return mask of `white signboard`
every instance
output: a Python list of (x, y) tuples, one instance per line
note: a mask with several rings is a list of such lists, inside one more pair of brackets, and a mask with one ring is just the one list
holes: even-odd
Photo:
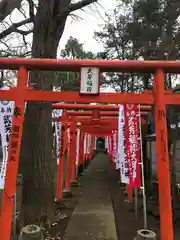
[[(2, 155), (2, 159), (0, 159), (0, 189), (4, 189), (4, 187), (6, 171), (8, 156), (9, 142), (11, 133), (12, 123), (12, 118), (14, 110), (14, 102), (12, 101), (0, 101), (0, 127), (1, 141)], [(9, 88), (4, 87), (3, 89), (5, 90)]]
[(81, 67), (80, 86), (80, 94), (98, 94), (99, 92), (99, 70), (98, 68), (90, 67), (83, 67), (82, 69)]

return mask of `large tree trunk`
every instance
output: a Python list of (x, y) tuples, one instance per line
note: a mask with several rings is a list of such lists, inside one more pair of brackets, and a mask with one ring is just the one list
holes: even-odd
[[(52, 220), (54, 213), (53, 202), (54, 204), (55, 188), (56, 163), (52, 157), (52, 110), (51, 103), (35, 102), (37, 103), (28, 103), (25, 116), (25, 121), (23, 131), (23, 135), (20, 162), (20, 170), (24, 177), (23, 198), (20, 220), (23, 224), (39, 224), (40, 219), (45, 216), (47, 216), (49, 220)], [(55, 6), (55, 1), (42, 0), (40, 1), (36, 16), (34, 20), (34, 27), (32, 51), (32, 57), (39, 58), (56, 58), (57, 49), (59, 41), (63, 33), (66, 20), (66, 16), (59, 21), (57, 21), (57, 11), (59, 6)], [(30, 75), (30, 81), (35, 89), (52, 90), (53, 72), (32, 71)], [(66, 0), (67, 7), (70, 0)]]

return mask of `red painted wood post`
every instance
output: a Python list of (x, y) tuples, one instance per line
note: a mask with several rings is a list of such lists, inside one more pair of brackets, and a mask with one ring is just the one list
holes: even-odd
[(85, 161), (89, 160), (88, 159), (88, 133), (86, 136), (86, 144), (85, 157)]
[(75, 181), (77, 177), (76, 160), (76, 156), (77, 140), (77, 127), (75, 122), (74, 125), (74, 130), (72, 139), (72, 143), (73, 147), (72, 145), (73, 150), (72, 151), (72, 160), (73, 158), (72, 167), (72, 181)]
[(160, 226), (161, 240), (173, 240), (173, 231), (172, 210), (171, 190), (170, 175), (169, 156), (168, 152), (167, 129), (167, 121), (166, 114), (165, 97), (164, 93), (165, 89), (164, 82), (164, 71), (160, 69), (156, 71), (154, 79), (155, 102), (155, 117), (156, 137), (156, 141), (157, 163), (158, 181), (159, 191), (160, 216)]
[(70, 128), (70, 135), (69, 150), (67, 164), (66, 173), (65, 188), (67, 190), (71, 189), (70, 188), (71, 176), (72, 166), (73, 158), (72, 160), (73, 156), (73, 137), (74, 129), (74, 125), (75, 124), (71, 123)]
[(129, 184), (126, 185), (126, 189), (128, 196), (128, 200), (131, 201), (133, 200), (133, 191), (132, 186), (131, 188)]
[(81, 135), (80, 144), (81, 148), (80, 155), (80, 162), (81, 174), (84, 170), (83, 166), (84, 160), (84, 135), (85, 135), (82, 129)]
[(90, 154), (89, 157), (91, 161), (92, 158), (92, 152), (93, 140), (93, 136), (91, 134), (90, 147)]
[(0, 220), (0, 239), (5, 240), (10, 240), (11, 234), (12, 219), (14, 202), (14, 196), (16, 192), (16, 184), (19, 162), (19, 157), (21, 145), (23, 125), (24, 119), (24, 95), (23, 91), (26, 87), (28, 82), (28, 72), (25, 68), (21, 67), (18, 72), (18, 82), (17, 86), (18, 90), (18, 94), (16, 96), (14, 114), (12, 121), (12, 130), (10, 138), (10, 142), (8, 156), (7, 167), (6, 174), (5, 185), (2, 198), (2, 208)]

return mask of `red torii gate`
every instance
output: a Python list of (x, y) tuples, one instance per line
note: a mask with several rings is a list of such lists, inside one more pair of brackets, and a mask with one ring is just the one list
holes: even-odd
[[(94, 111), (67, 111), (67, 114), (70, 116), (93, 116)], [(119, 115), (119, 112), (117, 111), (99, 111), (100, 118), (101, 117), (106, 116), (106, 117), (110, 116), (113, 117), (113, 116), (115, 117)], [(147, 113), (145, 112), (141, 112), (141, 115), (145, 115)], [(94, 110), (97, 111), (99, 110)]]
[[(59, 122), (68, 121), (69, 124), (70, 122), (70, 130), (71, 128), (71, 124), (74, 124), (74, 122), (80, 122), (81, 124), (81, 130), (85, 133), (90, 134), (92, 138), (92, 136), (108, 136), (112, 135), (113, 130), (117, 132), (118, 124), (118, 120), (117, 115), (118, 117), (119, 113), (116, 109), (120, 108), (118, 106), (115, 109), (114, 107), (114, 111), (110, 111), (109, 112), (110, 108), (105, 108), (106, 106), (103, 107), (108, 111), (99, 111), (97, 107), (101, 107), (101, 105), (96, 105), (96, 108), (92, 111), (67, 111), (66, 109), (70, 109), (74, 106), (68, 104), (64, 104), (59, 106), (58, 104), (54, 104), (52, 109), (58, 108), (65, 109), (63, 116), (58, 118), (54, 118), (54, 121), (61, 121)], [(63, 161), (61, 160), (58, 171), (59, 172), (57, 181), (58, 181), (57, 193), (56, 198), (59, 199), (62, 197), (62, 169), (61, 165)], [(73, 168), (71, 169), (76, 169), (75, 163), (73, 167), (72, 165), (71, 167), (71, 160), (72, 156), (69, 155), (68, 160), (68, 169)], [(68, 183), (67, 187), (70, 187), (70, 170), (67, 174), (68, 178)], [(76, 105), (76, 110), (79, 110), (80, 108), (87, 107), (87, 105), (82, 105), (80, 106)], [(151, 110), (151, 106), (143, 106), (142, 109), (145, 110)], [(88, 109), (92, 109), (93, 107), (91, 104)], [(75, 174), (73, 174), (73, 180), (75, 180)], [(141, 112), (141, 114), (145, 114), (147, 112)], [(93, 129), (92, 127), (90, 128), (93, 124)], [(75, 170), (72, 172), (76, 172)], [(110, 107), (112, 106), (107, 106)], [(90, 117), (87, 116), (92, 116)]]
[[(87, 160), (87, 156), (83, 157), (84, 155), (84, 138), (86, 134), (90, 134), (92, 141), (94, 136), (107, 136), (112, 135), (112, 131), (117, 129), (118, 124), (117, 123), (117, 118), (109, 118), (107, 117), (105, 122), (103, 121), (104, 119), (89, 117), (86, 116), (85, 118), (81, 117), (70, 116), (65, 109), (63, 115), (59, 117), (54, 117), (52, 121), (58, 121), (62, 123), (61, 146), (60, 156), (58, 169), (57, 188), (56, 195), (56, 199), (59, 200), (62, 198), (63, 186), (63, 176), (64, 154), (64, 139), (67, 138), (67, 127), (69, 127), (70, 133), (70, 137), (69, 152), (68, 156), (66, 173), (65, 184), (65, 191), (67, 194), (70, 190), (70, 181), (72, 176), (72, 181), (75, 181), (77, 176), (76, 175), (76, 144), (77, 124), (80, 123), (81, 136), (80, 141), (81, 141), (80, 145), (82, 146), (80, 152), (80, 156), (79, 160), (81, 165)], [(94, 126), (90, 128), (90, 124)], [(70, 172), (72, 168), (72, 173)], [(109, 112), (104, 112), (107, 113)]]
[[(117, 111), (118, 113), (119, 109), (119, 106), (117, 105), (102, 105), (98, 104), (94, 105), (86, 104), (52, 104), (52, 108), (54, 109), (58, 109), (73, 110), (89, 110), (93, 111), (91, 110), (106, 111)], [(151, 106), (145, 106), (141, 105), (140, 108), (141, 112), (144, 111), (148, 111), (152, 110)]]
[[(2, 204), (2, 210), (0, 222), (0, 239), (6, 240), (10, 240), (11, 224), (11, 220), (13, 209), (13, 198), (16, 188), (16, 179), (19, 160), (19, 155), (22, 133), (22, 127), (24, 119), (24, 101), (46, 101), (55, 102), (59, 101), (64, 102), (83, 102), (92, 103), (92, 102), (117, 104), (123, 103), (146, 104), (155, 104), (156, 138), (157, 161), (158, 171), (160, 210), (161, 240), (173, 240), (173, 231), (172, 214), (171, 197), (168, 153), (167, 138), (166, 115), (166, 105), (180, 104), (180, 95), (169, 92), (165, 92), (164, 79), (164, 73), (180, 73), (180, 62), (174, 61), (140, 61), (128, 60), (124, 61), (114, 60), (64, 60), (42, 59), (24, 59), (0, 58), (0, 69), (13, 69), (18, 70), (18, 82), (17, 87), (6, 90), (0, 90), (0, 100), (6, 100), (15, 101), (15, 112), (12, 124), (12, 130), (8, 160), (5, 185)], [(154, 91), (145, 93), (102, 93), (97, 96), (82, 96), (76, 92), (57, 92), (34, 90), (27, 86), (28, 82), (28, 71), (32, 69), (45, 70), (79, 71), (83, 67), (94, 67), (99, 68), (100, 72), (148, 72), (154, 74)]]
[[(80, 104), (52, 104), (52, 108), (54, 109), (58, 109), (65, 110), (65, 118), (64, 120), (64, 116), (59, 117), (59, 119), (56, 118), (58, 117), (53, 117), (54, 121), (63, 121), (68, 119), (69, 121), (73, 117), (74, 120), (79, 121), (87, 119), (90, 121), (97, 120), (97, 119), (106, 120), (108, 116), (109, 117), (112, 117), (111, 119), (107, 119), (111, 121), (116, 120), (118, 119), (116, 118), (114, 120), (113, 117), (116, 117), (119, 115), (119, 106), (117, 105), (103, 105), (97, 104), (99, 105)], [(146, 115), (146, 113), (152, 110), (151, 106), (139, 106), (141, 113), (142, 117), (144, 115)], [(78, 111), (66, 111), (68, 110), (80, 110)], [(88, 118), (87, 116), (91, 116), (93, 118)], [(84, 111), (85, 109), (88, 111)]]

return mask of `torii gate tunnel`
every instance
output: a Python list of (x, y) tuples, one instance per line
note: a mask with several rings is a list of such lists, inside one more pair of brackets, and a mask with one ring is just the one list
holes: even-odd
[[(2, 209), (0, 221), (0, 239), (5, 240), (10, 240), (11, 225), (13, 209), (13, 199), (16, 189), (16, 179), (19, 161), (19, 155), (22, 133), (22, 127), (24, 119), (24, 103), (27, 101), (34, 101), (65, 102), (90, 103), (94, 102), (99, 103), (107, 103), (116, 104), (131, 103), (145, 105), (154, 105), (155, 109), (156, 139), (157, 162), (158, 172), (160, 211), (161, 240), (173, 240), (173, 231), (172, 214), (171, 197), (168, 152), (167, 136), (166, 117), (166, 105), (180, 104), (180, 95), (165, 91), (164, 78), (164, 73), (180, 73), (180, 62), (172, 61), (139, 61), (99, 60), (64, 60), (42, 59), (24, 59), (0, 58), (0, 69), (9, 69), (18, 70), (18, 81), (17, 86), (8, 90), (0, 90), (0, 100), (6, 100), (15, 101), (15, 110), (12, 125), (12, 129), (6, 174), (5, 187), (2, 202)], [(99, 93), (99, 95), (93, 96), (82, 95), (77, 92), (58, 92), (34, 90), (28, 86), (28, 70), (41, 70), (74, 71), (78, 72), (82, 67), (94, 67), (99, 69), (100, 73), (106, 72), (150, 73), (154, 74), (154, 88), (152, 92), (136, 93)]]

